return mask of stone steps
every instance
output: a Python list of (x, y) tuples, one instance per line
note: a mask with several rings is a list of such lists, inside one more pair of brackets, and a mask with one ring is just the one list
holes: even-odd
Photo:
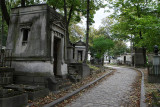
[(50, 91), (52, 91), (56, 92), (64, 89), (70, 87), (72, 83), (71, 82), (69, 79), (65, 79), (56, 77), (55, 78), (51, 77), (49, 78), (48, 79), (48, 89), (49, 87)]

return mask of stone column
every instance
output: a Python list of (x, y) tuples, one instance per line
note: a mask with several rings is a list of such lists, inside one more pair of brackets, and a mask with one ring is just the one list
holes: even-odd
[(65, 57), (64, 52), (65, 54), (65, 48), (64, 50), (65, 47), (64, 42), (65, 44), (64, 40), (65, 42), (64, 37), (64, 35), (62, 33), (61, 35), (62, 39), (61, 37), (62, 49), (62, 65), (65, 61)]
[(153, 69), (154, 75), (159, 75), (160, 73), (160, 56), (156, 55), (154, 56), (153, 57)]
[(67, 50), (68, 58), (68, 63), (73, 63), (74, 62), (73, 59), (73, 47), (70, 43), (67, 48), (68, 52)]
[(54, 32), (52, 30), (51, 37), (51, 63), (55, 62), (54, 61), (54, 57), (53, 59), (54, 55), (53, 57), (54, 44)]
[(149, 66), (148, 73), (149, 74), (148, 77), (148, 82), (151, 83), (160, 83), (160, 56), (156, 55), (153, 56), (153, 62), (152, 60), (153, 65)]
[(145, 65), (144, 62), (143, 49), (144, 48), (137, 48), (135, 49), (134, 60), (134, 66), (136, 67), (140, 67)]

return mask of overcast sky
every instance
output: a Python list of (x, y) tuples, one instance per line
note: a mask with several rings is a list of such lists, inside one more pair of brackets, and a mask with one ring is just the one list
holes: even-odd
[[(104, 12), (109, 9), (108, 8), (107, 6), (106, 8), (102, 8), (95, 12), (97, 13), (94, 15), (94, 19), (95, 23), (93, 24), (94, 28), (98, 29), (101, 24), (102, 19), (105, 18), (110, 15), (110, 14), (114, 11), (110, 10), (112, 12)], [(79, 25), (85, 28), (86, 28), (86, 20), (87, 19), (83, 18), (83, 24), (77, 24)]]
[(110, 15), (112, 13), (112, 10), (110, 10), (111, 12), (105, 12), (105, 10), (109, 9), (107, 8), (100, 8), (102, 9), (98, 10), (94, 16), (94, 19), (95, 23), (93, 24), (96, 29), (98, 29), (101, 24), (102, 20), (103, 19)]

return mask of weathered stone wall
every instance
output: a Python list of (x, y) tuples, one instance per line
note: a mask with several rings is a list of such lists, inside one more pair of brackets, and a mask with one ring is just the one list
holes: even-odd
[[(118, 60), (117, 63), (119, 63), (119, 64), (127, 64), (127, 65), (131, 65), (132, 62), (132, 55), (130, 54), (123, 55), (117, 58), (117, 60)], [(124, 60), (126, 58), (126, 60)], [(126, 57), (124, 58), (124, 57)]]
[[(14, 49), (12, 50), (13, 54), (13, 57), (21, 57), (19, 58), (28, 57), (46, 57), (48, 53), (47, 48), (47, 10), (47, 6), (45, 5), (39, 5), (41, 6), (26, 7), (20, 8), (16, 8), (12, 9), (11, 14), (11, 19), (8, 34), (7, 45), (7, 49)], [(28, 28), (29, 30), (27, 43), (23, 45), (23, 34), (22, 29), (24, 28)]]
[(50, 73), (45, 72), (47, 73), (33, 72), (35, 73), (29, 72), (16, 72), (18, 71), (14, 72), (13, 77), (13, 82), (16, 84), (27, 84), (31, 85), (29, 84), (36, 85), (47, 86), (48, 82), (47, 83), (47, 78), (51, 77)]
[(15, 71), (21, 72), (20, 71), (33, 73), (35, 72), (46, 73), (50, 73), (48, 74), (53, 75), (53, 64), (50, 63), (50, 61), (42, 62), (44, 61), (13, 61), (12, 63), (12, 67), (16, 68), (15, 69)]

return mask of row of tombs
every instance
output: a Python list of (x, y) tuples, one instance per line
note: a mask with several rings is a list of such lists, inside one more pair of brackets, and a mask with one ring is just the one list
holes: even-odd
[[(89, 67), (85, 64), (79, 62), (83, 62), (85, 54), (85, 43), (80, 40), (80, 41), (74, 44), (66, 45), (66, 39), (65, 34), (66, 36), (64, 17), (58, 13), (50, 7), (45, 4), (40, 4), (42, 5), (38, 5), (23, 7), (19, 7), (11, 9), (10, 21), (6, 46), (6, 50), (5, 51), (9, 50), (12, 54), (3, 55), (4, 52), (1, 51), (1, 67), (11, 66), (10, 70), (7, 68), (0, 68), (0, 73), (1, 79), (0, 84), (7, 84), (11, 83), (18, 84), (25, 84), (40, 85), (48, 88), (51, 90), (58, 90), (57, 85), (59, 81), (63, 83), (63, 81), (69, 77), (72, 81), (77, 81), (89, 75), (90, 71)], [(3, 56), (6, 60), (5, 63), (2, 59)]]

